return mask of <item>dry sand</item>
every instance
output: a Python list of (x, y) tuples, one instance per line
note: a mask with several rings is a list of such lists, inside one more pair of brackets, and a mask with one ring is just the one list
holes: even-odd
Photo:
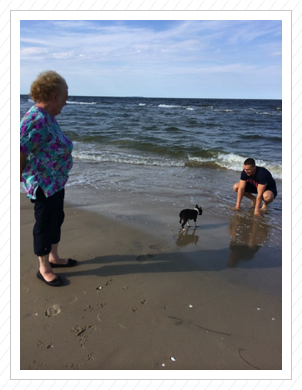
[[(180, 234), (178, 220), (175, 215), (175, 226), (170, 226), (162, 231), (150, 231), (76, 207), (65, 206), (65, 218), (60, 246), (61, 257), (78, 259), (78, 267), (55, 270), (65, 282), (59, 287), (50, 287), (37, 278), (38, 262), (32, 251), (33, 205), (21, 193), (21, 306), (20, 310), (21, 328), (20, 370), (278, 370), (282, 368), (281, 248), (261, 246), (261, 240), (258, 236), (247, 245), (247, 241), (241, 245), (229, 238), (242, 222), (236, 215), (231, 221), (213, 220), (204, 214), (199, 221), (199, 227)], [(255, 227), (244, 233), (251, 238)]]

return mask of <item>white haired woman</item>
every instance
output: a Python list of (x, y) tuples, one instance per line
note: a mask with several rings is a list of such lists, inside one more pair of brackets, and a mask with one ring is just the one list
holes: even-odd
[(53, 268), (60, 267), (68, 267), (76, 265), (78, 261), (71, 259), (61, 259), (58, 254), (58, 246), (61, 236), (61, 226), (64, 220), (64, 188), (68, 178), (68, 173), (72, 167), (72, 143), (63, 133), (55, 118), (66, 104), (68, 96), (68, 87), (64, 78), (54, 71), (47, 71), (39, 74), (37, 78), (31, 85), (30, 96), (36, 104), (26, 113), (21, 122), (20, 127), (20, 178), (26, 191), (27, 197), (34, 203), (35, 223), (33, 231), (34, 251), (39, 260), (39, 268), (37, 277), (50, 286), (59, 286), (62, 282), (61, 278), (53, 272)]

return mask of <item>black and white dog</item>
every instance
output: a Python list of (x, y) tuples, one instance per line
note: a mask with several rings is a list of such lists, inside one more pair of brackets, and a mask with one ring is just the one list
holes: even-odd
[(194, 220), (196, 226), (197, 215), (202, 215), (202, 208), (197, 205), (196, 206), (194, 209), (185, 209), (181, 211), (179, 215), (180, 219), (179, 223), (183, 224), (182, 225), (183, 230), (184, 229), (184, 225), (187, 223), (188, 228), (190, 226), (189, 221), (190, 220)]

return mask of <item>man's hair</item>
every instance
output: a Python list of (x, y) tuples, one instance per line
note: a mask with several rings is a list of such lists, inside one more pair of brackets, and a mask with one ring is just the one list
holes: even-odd
[(256, 164), (254, 159), (253, 158), (249, 158), (245, 160), (244, 163), (245, 166), (250, 165), (254, 167)]

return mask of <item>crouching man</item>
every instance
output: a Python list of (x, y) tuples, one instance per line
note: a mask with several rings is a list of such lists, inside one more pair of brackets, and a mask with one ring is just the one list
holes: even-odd
[[(271, 174), (266, 168), (256, 166), (254, 159), (250, 158), (244, 161), (243, 171), (241, 173), (240, 181), (234, 184), (233, 188), (237, 195), (237, 201), (236, 206), (231, 210), (239, 210), (240, 206), (243, 196), (249, 198), (252, 202), (252, 207), (255, 207), (254, 215), (261, 216), (260, 210), (266, 211), (268, 204), (272, 202), (277, 195), (276, 183)], [(258, 194), (255, 196), (251, 194)], [(261, 208), (261, 206), (263, 200), (263, 204)]]

